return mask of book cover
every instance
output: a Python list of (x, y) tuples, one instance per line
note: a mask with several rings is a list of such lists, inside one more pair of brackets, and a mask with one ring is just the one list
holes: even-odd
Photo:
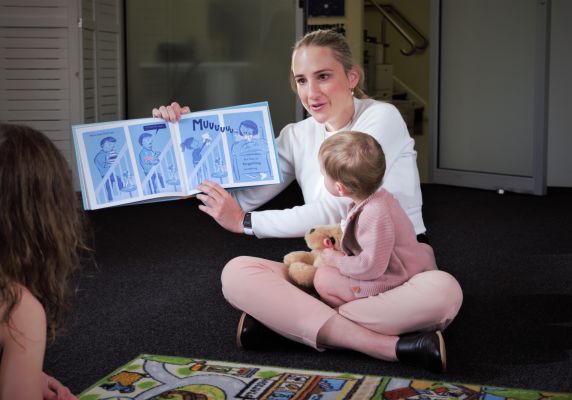
[(177, 199), (198, 194), (197, 186), (204, 180), (211, 180), (228, 189), (235, 189), (280, 183), (282, 178), (275, 146), (275, 141), (267, 102), (257, 103), (184, 114), (178, 123), (172, 124), (157, 118), (138, 119), (71, 126), (84, 207), (86, 211), (127, 204)]

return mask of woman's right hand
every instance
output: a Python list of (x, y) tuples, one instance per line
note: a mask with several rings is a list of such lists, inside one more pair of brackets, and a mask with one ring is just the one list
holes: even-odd
[(202, 192), (197, 194), (196, 198), (203, 202), (203, 205), (199, 205), (199, 209), (212, 217), (222, 227), (232, 232), (239, 233), (244, 233), (242, 223), (245, 213), (230, 193), (221, 186), (215, 182), (205, 180), (196, 187)]
[(182, 115), (190, 112), (190, 108), (187, 106), (181, 107), (176, 101), (167, 106), (161, 106), (152, 110), (152, 116), (158, 118), (162, 119), (169, 122), (174, 123), (179, 121)]

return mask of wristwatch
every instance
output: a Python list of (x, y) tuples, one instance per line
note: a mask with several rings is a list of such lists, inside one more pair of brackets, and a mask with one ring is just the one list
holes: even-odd
[(243, 219), (242, 226), (243, 224), (244, 233), (248, 235), (254, 235), (253, 228), (252, 230), (252, 225), (251, 212), (246, 212)]

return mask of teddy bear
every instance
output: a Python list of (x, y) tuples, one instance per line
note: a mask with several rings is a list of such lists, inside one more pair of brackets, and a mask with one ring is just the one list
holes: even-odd
[(323, 265), (322, 259), (320, 257), (322, 250), (328, 248), (340, 251), (341, 247), (342, 230), (339, 224), (334, 225), (323, 225), (317, 226), (308, 230), (304, 237), (307, 245), (312, 251), (294, 251), (287, 254), (284, 258), (284, 262), (288, 267), (288, 274), (292, 282), (300, 287), (308, 289), (313, 288), (313, 279), (317, 268)]

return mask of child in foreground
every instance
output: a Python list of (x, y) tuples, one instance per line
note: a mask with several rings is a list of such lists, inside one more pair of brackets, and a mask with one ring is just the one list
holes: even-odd
[(79, 253), (85, 249), (81, 216), (72, 182), (71, 172), (65, 160), (51, 141), (41, 133), (29, 127), (0, 123), (0, 363), (0, 399), (56, 399), (60, 400), (77, 399), (59, 381), (43, 372), (43, 366), (47, 337), (54, 338), (69, 307), (70, 298), (74, 291), (69, 280), (79, 266)]
[(339, 132), (328, 138), (321, 146), (319, 152), (320, 167), (323, 175), (325, 188), (334, 196), (347, 197), (354, 201), (349, 206), (347, 218), (342, 223), (343, 236), (341, 242), (342, 252), (327, 248), (322, 255), (326, 266), (318, 269), (314, 279), (315, 288), (325, 302), (331, 306), (336, 307), (356, 299), (376, 295), (401, 285), (417, 273), (437, 269), (433, 250), (429, 245), (418, 242), (412, 223), (395, 198), (384, 189), (379, 189), (385, 173), (385, 157), (381, 147), (373, 136), (359, 132)]

